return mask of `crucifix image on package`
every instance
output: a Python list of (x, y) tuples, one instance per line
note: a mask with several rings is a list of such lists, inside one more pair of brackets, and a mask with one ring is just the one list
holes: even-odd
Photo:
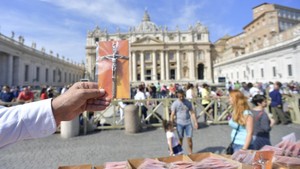
[(104, 88), (108, 94), (108, 97), (115, 99), (130, 98), (129, 72), (129, 61), (128, 40), (121, 40), (119, 41), (103, 41), (98, 43), (96, 50), (97, 54), (97, 58), (98, 82), (99, 88)]

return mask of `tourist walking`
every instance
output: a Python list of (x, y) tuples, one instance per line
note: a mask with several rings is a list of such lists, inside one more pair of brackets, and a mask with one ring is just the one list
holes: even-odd
[[(175, 115), (176, 117), (176, 127), (179, 139), (179, 143), (183, 146), (183, 141), (184, 135), (187, 139), (188, 147), (188, 153), (190, 154), (192, 153), (193, 145), (192, 139), (193, 131), (193, 125), (196, 130), (198, 128), (198, 124), (195, 113), (192, 106), (191, 102), (186, 99), (185, 98), (184, 91), (180, 89), (177, 93), (177, 100), (173, 102), (172, 106), (171, 107), (171, 121), (174, 125)], [(192, 123), (193, 120), (193, 124)]]
[(231, 135), (231, 139), (233, 142), (233, 151), (235, 152), (239, 150), (240, 149), (247, 149), (251, 148), (250, 146), (252, 138), (253, 130), (253, 118), (252, 113), (248, 104), (247, 99), (239, 90), (231, 90), (229, 94), (229, 102), (232, 106), (233, 110), (232, 114), (232, 118), (229, 121), (229, 125), (232, 129)]
[[(211, 93), (209, 89), (209, 85), (205, 83), (204, 82), (201, 94), (202, 98), (202, 101), (201, 102), (204, 109), (210, 104), (211, 100)], [(207, 123), (207, 117), (208, 115), (211, 116), (213, 111), (212, 107), (210, 106), (204, 114), (204, 122)]]
[(271, 111), (273, 115), (273, 119), (275, 120), (276, 124), (280, 124), (280, 123), (284, 124), (288, 124), (289, 122), (289, 120), (287, 116), (288, 115), (283, 112), (282, 103), (282, 96), (280, 92), (279, 91), (282, 85), (280, 82), (275, 82), (274, 84), (274, 88), (272, 92), (271, 91), (269, 95), (271, 99), (271, 105), (270, 103), (271, 109)]
[(163, 126), (166, 134), (168, 147), (170, 156), (173, 156), (183, 154), (183, 150), (181, 144), (180, 145), (177, 137), (174, 132), (174, 128), (172, 122), (164, 120), (163, 122)]
[[(142, 115), (143, 115), (144, 119), (144, 122), (147, 116), (147, 110), (148, 110), (145, 104), (146, 104), (146, 94), (144, 92), (145, 90), (144, 85), (139, 85), (138, 88), (138, 90), (135, 96), (134, 97), (135, 100), (139, 102), (136, 103), (136, 105), (140, 107)], [(140, 101), (141, 100), (143, 101)]]
[(265, 109), (267, 106), (267, 101), (265, 96), (264, 95), (256, 94), (252, 99), (252, 103), (256, 106), (252, 109), (254, 125), (253, 134), (253, 141), (252, 139), (253, 149), (255, 150), (259, 150), (265, 145), (271, 145), (270, 138), (270, 134), (271, 128), (274, 124), (275, 121), (269, 117), (267, 113), (266, 114)]

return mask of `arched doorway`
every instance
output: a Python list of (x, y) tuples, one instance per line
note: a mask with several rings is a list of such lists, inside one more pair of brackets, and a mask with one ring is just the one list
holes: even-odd
[(203, 80), (204, 78), (204, 66), (201, 62), (200, 65), (199, 63), (197, 69), (198, 67), (197, 71), (198, 69), (198, 80)]

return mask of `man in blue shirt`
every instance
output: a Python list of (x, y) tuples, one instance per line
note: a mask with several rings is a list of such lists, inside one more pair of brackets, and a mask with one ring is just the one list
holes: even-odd
[(274, 89), (269, 95), (271, 99), (271, 105), (270, 103), (272, 113), (273, 115), (273, 119), (275, 120), (276, 124), (279, 124), (280, 122), (284, 124), (288, 124), (289, 123), (289, 119), (288, 119), (286, 114), (283, 112), (282, 105), (282, 96), (279, 90), (281, 88), (282, 84), (279, 82), (275, 82), (274, 87)]
[(3, 86), (2, 91), (0, 94), (0, 100), (3, 102), (9, 102), (13, 101), (14, 97), (13, 93), (11, 92), (10, 91), (10, 87), (8, 86)]

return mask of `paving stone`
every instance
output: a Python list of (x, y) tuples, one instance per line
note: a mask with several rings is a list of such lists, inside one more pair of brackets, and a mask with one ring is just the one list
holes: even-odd
[[(72, 165), (87, 164), (100, 165), (112, 161), (123, 161), (127, 159), (137, 158), (169, 156), (168, 155), (166, 138), (163, 129), (159, 128), (155, 129), (151, 129), (137, 134), (125, 134), (124, 130), (111, 130), (97, 131), (85, 136), (80, 136), (68, 139), (62, 139), (58, 133), (45, 138), (22, 141), (4, 148), (0, 149), (0, 168), (10, 168), (51, 169), (55, 169), (62, 165)], [(204, 152), (208, 151), (216, 153), (222, 152), (224, 149), (230, 142), (230, 127), (226, 125), (215, 125), (207, 126), (200, 124), (201, 128), (194, 131), (193, 144), (194, 142), (194, 152)], [(278, 143), (282, 137), (292, 132), (295, 132), (298, 139), (300, 139), (300, 125), (292, 124), (287, 125), (278, 125), (273, 128), (271, 132), (271, 142), (274, 144)], [(184, 139), (184, 149), (187, 150), (186, 146), (186, 142)]]

